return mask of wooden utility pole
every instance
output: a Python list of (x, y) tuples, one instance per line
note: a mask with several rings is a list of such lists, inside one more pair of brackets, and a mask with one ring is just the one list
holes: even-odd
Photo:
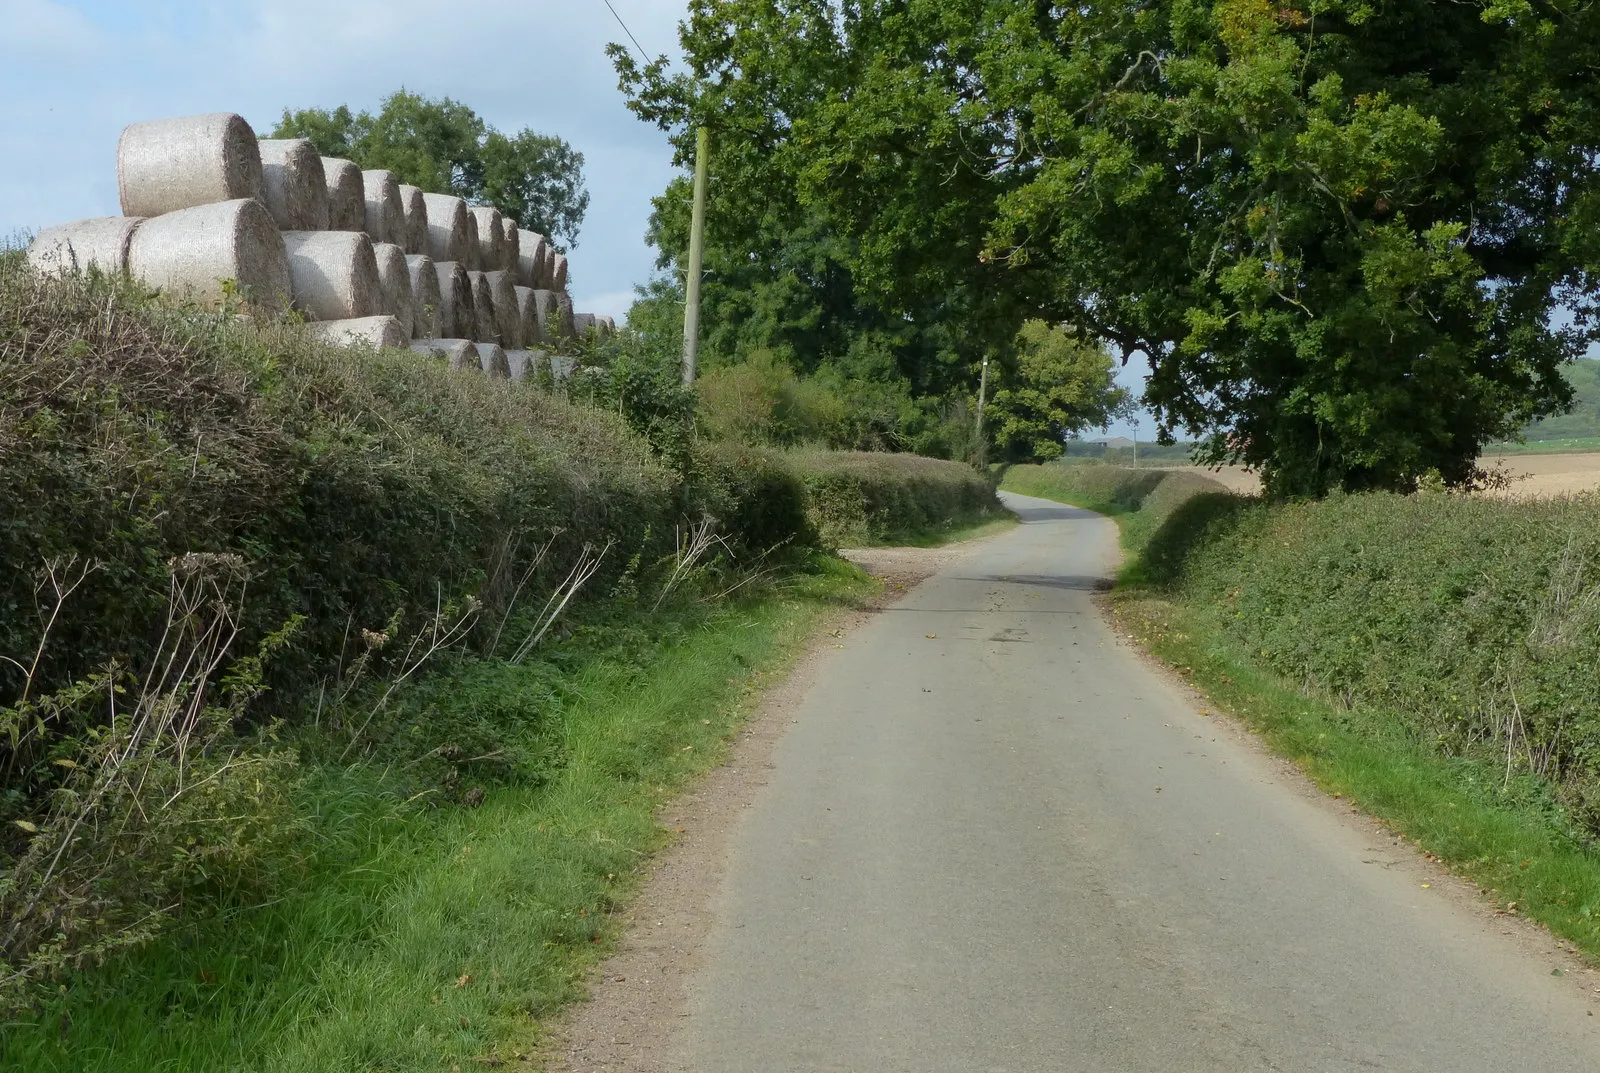
[(698, 337), (709, 156), (709, 130), (702, 126), (697, 133), (693, 212), (686, 291), (684, 324), (683, 379), (684, 385), (692, 385), (697, 377)]
[(986, 471), (986, 441), (984, 428), (989, 361), (987, 357), (983, 360), (980, 381), (980, 395), (977, 406), (976, 425), (977, 446), (976, 451), (976, 465), (980, 472)]

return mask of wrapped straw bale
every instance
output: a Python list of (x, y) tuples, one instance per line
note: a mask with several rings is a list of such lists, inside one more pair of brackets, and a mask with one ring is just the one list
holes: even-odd
[(561, 254), (555, 254), (552, 259), (550, 271), (549, 289), (559, 292), (566, 290), (568, 282), (568, 267), (567, 258)]
[(399, 246), (392, 243), (375, 243), (374, 250), (377, 262), (383, 302), (382, 311), (396, 318), (409, 340), (414, 334), (412, 321), (414, 308), (410, 282), (410, 274), (404, 250)]
[(467, 274), (471, 282), (472, 299), (475, 315), (475, 329), (470, 336), (479, 342), (500, 342), (499, 322), (494, 306), (493, 286), (483, 271), (474, 271)]
[(131, 124), (122, 131), (117, 150), (117, 174), (122, 215), (130, 217), (154, 217), (199, 206), (263, 197), (262, 160), (255, 133), (243, 118), (229, 112)]
[[(503, 245), (502, 262), (495, 267), (512, 273), (514, 277), (520, 272), (520, 231), (514, 220), (502, 217), (501, 225), (504, 240)], [(513, 282), (521, 282), (518, 278)]]
[(504, 269), (484, 273), (490, 285), (500, 343), (510, 349), (518, 348), (523, 344), (522, 324), (513, 273)]
[(151, 286), (213, 306), (222, 306), (231, 289), (259, 308), (276, 309), (287, 305), (291, 294), (291, 281), (285, 242), (266, 208), (256, 199), (241, 199), (176, 211), (146, 221), (133, 232), (127, 259), (129, 273)]
[(404, 241), (395, 243), (402, 245), (407, 255), (426, 254), (429, 231), (428, 211), (423, 191), (418, 187), (402, 184), (399, 188), (405, 221), (404, 234)]
[(403, 348), (409, 346), (409, 338), (397, 319), (391, 316), (375, 316), (362, 318), (309, 323), (306, 327), (316, 337), (329, 344), (344, 346), (368, 345), (379, 348), (388, 347)]
[(529, 347), (544, 341), (539, 319), (536, 293), (531, 287), (517, 286), (515, 292), (522, 346)]
[(288, 231), (283, 233), (290, 271), (293, 301), (296, 308), (317, 320), (330, 321), (364, 318), (384, 312), (384, 300), (379, 269), (372, 243), (364, 233), (339, 231)]
[(504, 260), (504, 233), (501, 214), (491, 206), (472, 206), (469, 210), (475, 221), (478, 240), (478, 270), (487, 271), (501, 270)]
[(422, 194), (427, 214), (427, 240), (424, 252), (436, 262), (460, 262), (464, 264), (470, 260), (467, 242), (469, 217), (466, 203), (458, 197), (429, 193)]
[(540, 339), (547, 343), (555, 343), (562, 337), (560, 333), (560, 315), (555, 292), (535, 288), (532, 292), (536, 318), (539, 326)]
[(561, 337), (565, 339), (572, 339), (577, 337), (577, 331), (572, 299), (565, 291), (556, 291), (556, 300)]
[(383, 169), (362, 171), (365, 203), (364, 230), (375, 243), (404, 244), (406, 225), (398, 181), (391, 171)]
[(28, 262), (42, 275), (60, 276), (88, 270), (92, 266), (107, 274), (126, 273), (129, 247), (136, 231), (143, 222), (143, 218), (107, 217), (79, 221), (45, 229), (34, 238), (27, 251)]
[(322, 157), (321, 161), (325, 177), (329, 209), (329, 230), (364, 232), (366, 216), (364, 179), (361, 171), (351, 160)]
[(511, 379), (511, 372), (506, 350), (496, 343), (478, 343), (477, 347), (483, 370), (492, 378)]
[(263, 139), (258, 144), (263, 170), (263, 188), (266, 206), (282, 231), (326, 231), (329, 226), (329, 199), (328, 182), (322, 160), (308, 139)]
[(522, 229), (519, 233), (518, 252), (518, 283), (533, 290), (541, 287), (540, 268), (547, 242), (541, 234)]
[[(479, 363), (479, 358), (475, 343), (469, 340), (448, 338), (430, 338), (417, 340), (410, 344), (410, 349), (414, 352), (443, 360), (452, 369), (459, 368), (468, 362)], [(481, 363), (474, 366), (481, 369)]]
[(407, 255), (406, 260), (410, 280), (413, 303), (413, 333), (419, 337), (432, 338), (440, 336), (441, 296), (435, 262), (427, 255)]
[(505, 351), (509, 367), (511, 380), (520, 381), (537, 378), (539, 360), (544, 356), (542, 351), (523, 349)]
[(439, 307), (439, 336), (445, 338), (469, 338), (476, 333), (476, 316), (470, 275), (460, 263), (447, 261), (443, 262), (435, 261), (434, 267), (437, 279), (440, 300)]

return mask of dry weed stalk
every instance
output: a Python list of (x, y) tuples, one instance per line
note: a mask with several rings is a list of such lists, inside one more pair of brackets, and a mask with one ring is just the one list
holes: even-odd
[(706, 555), (719, 545), (725, 550), (730, 550), (725, 538), (713, 532), (715, 523), (712, 519), (707, 518), (688, 527), (687, 535), (681, 527), (675, 530), (676, 549), (673, 570), (663, 587), (652, 610), (658, 610), (667, 597), (683, 582)]
[(512, 664), (520, 664), (536, 648), (579, 590), (598, 570), (605, 557), (616, 542), (612, 539), (596, 555), (591, 544), (585, 544), (579, 558), (566, 578), (552, 593), (540, 613), (529, 635), (518, 648), (510, 660)]

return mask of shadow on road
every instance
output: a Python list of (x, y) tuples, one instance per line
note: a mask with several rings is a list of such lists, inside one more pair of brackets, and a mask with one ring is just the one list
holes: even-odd
[(1025, 504), (1013, 499), (1007, 503), (1008, 508), (1024, 523), (1032, 523), (1065, 520), (1079, 520), (1099, 517), (1094, 512), (1062, 504), (1051, 504), (1036, 506)]

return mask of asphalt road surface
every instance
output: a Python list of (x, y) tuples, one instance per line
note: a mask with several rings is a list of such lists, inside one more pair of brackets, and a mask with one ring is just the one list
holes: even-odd
[(1589, 987), (1554, 955), (1436, 881), (1408, 848), (1310, 792), (1279, 763), (1201, 714), (1192, 701), (1111, 634), (1090, 599), (1114, 563), (1115, 529), (1106, 519), (1044, 501), (1009, 497), (1026, 523), (923, 584), (845, 642), (774, 755), (774, 771), (735, 836), (710, 935), (662, 1066), (687, 1073), (1043, 1073), (1241, 1073), (1254, 1070), (1593, 1073), (1600, 1069), (1600, 1023)]

